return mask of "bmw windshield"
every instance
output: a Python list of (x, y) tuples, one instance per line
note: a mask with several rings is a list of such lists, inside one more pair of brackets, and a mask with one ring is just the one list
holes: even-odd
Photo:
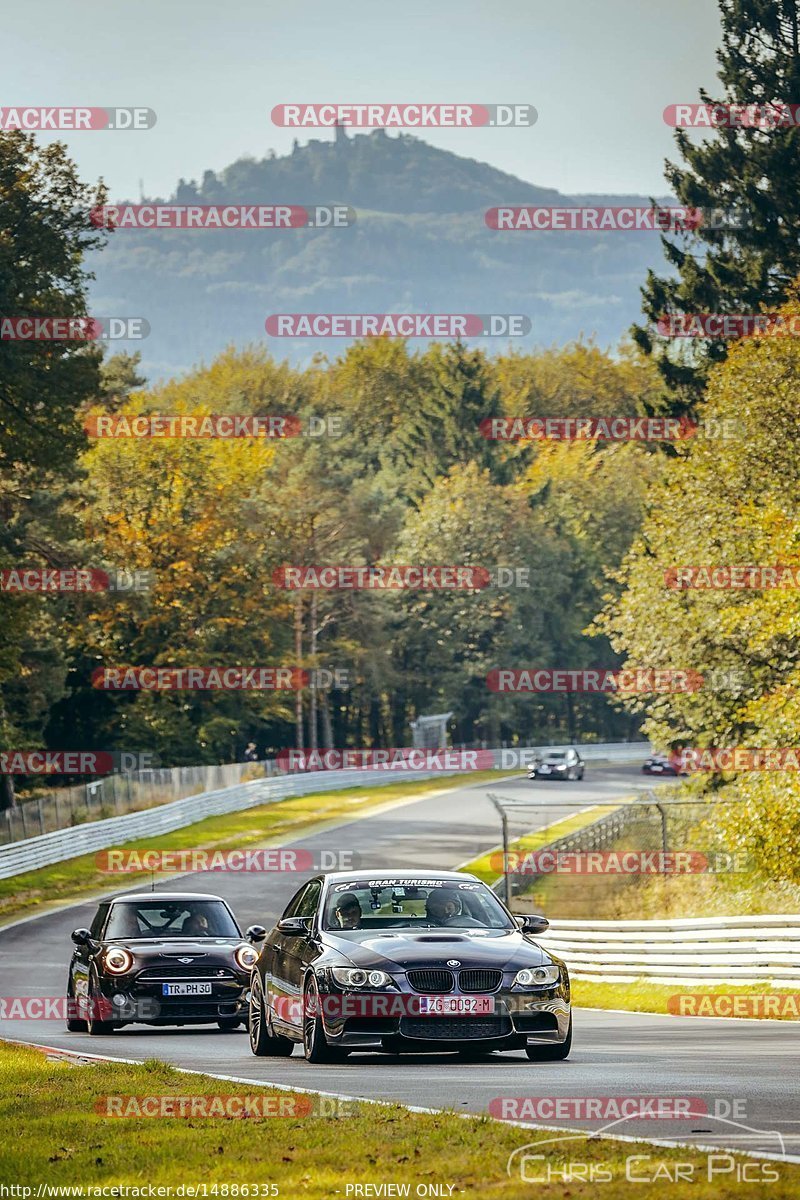
[(488, 887), (478, 882), (416, 881), (390, 878), (335, 884), (329, 891), (323, 916), (323, 928), (328, 931), (367, 930), (394, 930), (406, 932), (410, 930), (440, 928), (471, 930), (510, 930), (518, 928), (510, 919)]

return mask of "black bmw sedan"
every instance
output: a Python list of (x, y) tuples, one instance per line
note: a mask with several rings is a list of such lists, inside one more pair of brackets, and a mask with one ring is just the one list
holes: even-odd
[(226, 901), (210, 894), (150, 893), (117, 895), (100, 903), (90, 929), (77, 929), (71, 934), (74, 947), (67, 980), (68, 1031), (97, 1035), (110, 1033), (128, 1024), (141, 1023), (160, 1026), (215, 1023), (226, 1031), (246, 1022), (250, 973), (258, 955), (251, 942), (264, 940), (266, 929), (253, 925), (244, 937)]
[(473, 876), (457, 872), (376, 871), (322, 874), (305, 883), (290, 901), (281, 919), (266, 937), (251, 979), (249, 1030), (251, 1049), (255, 1055), (290, 1055), (296, 1043), (302, 1043), (306, 1059), (314, 1063), (336, 1061), (356, 1050), (399, 1052), (453, 1050), (474, 1058), (494, 1050), (524, 1049), (530, 1061), (565, 1059), (570, 1051), (572, 1025), (567, 967), (532, 940), (549, 925), (541, 916), (514, 917), (487, 886)]

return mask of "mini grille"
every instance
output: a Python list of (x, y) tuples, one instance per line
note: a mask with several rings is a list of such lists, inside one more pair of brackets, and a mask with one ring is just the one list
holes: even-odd
[(175, 980), (180, 980), (222, 982), (236, 979), (235, 974), (231, 969), (200, 964), (196, 965), (166, 964), (142, 969), (136, 978), (143, 982), (167, 982)]

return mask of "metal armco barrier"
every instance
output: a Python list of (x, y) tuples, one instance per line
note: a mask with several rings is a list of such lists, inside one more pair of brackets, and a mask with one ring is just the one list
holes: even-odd
[(656, 983), (684, 985), (731, 985), (767, 983), (774, 987), (797, 988), (800, 984), (800, 916), (793, 914), (727, 917), (682, 918), (639, 921), (631, 920), (554, 920), (547, 931), (535, 939), (568, 964), (572, 978), (597, 982), (634, 982), (643, 979)]
[[(445, 777), (456, 772), (439, 770), (367, 770), (349, 769), (312, 772), (256, 779), (246, 783), (198, 794), (143, 810), (74, 826), (0, 846), (0, 878), (6, 878), (47, 865), (135, 840), (171, 832), (212, 816), (241, 810), (319, 791), (329, 791), (355, 786), (387, 785), (401, 781)], [(648, 743), (620, 743), (580, 746), (583, 759), (595, 761), (642, 761), (650, 751)], [(491, 750), (497, 769), (511, 769), (522, 751), (554, 747), (525, 747)]]
[[(31, 870), (142, 838), (158, 836), (188, 826), (208, 817), (242, 810), (316, 792), (342, 789), (349, 786), (382, 785), (398, 782), (398, 776), (384, 770), (366, 771), (353, 770), (308, 773), (256, 780), (243, 784), (197, 795), (149, 809), (67, 828), (0, 847), (0, 878), (7, 878)], [(446, 774), (442, 772), (404, 772), (403, 779), (423, 779)]]

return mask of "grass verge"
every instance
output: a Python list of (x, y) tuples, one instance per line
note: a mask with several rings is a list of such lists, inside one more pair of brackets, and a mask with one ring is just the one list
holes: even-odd
[[(435, 781), (431, 779), (318, 793), (205, 819), (171, 833), (124, 843), (124, 849), (177, 850), (195, 848), (241, 848), (273, 844), (321, 825), (357, 819), (362, 813), (385, 804), (451, 790), (501, 777), (494, 770), (457, 775)], [(111, 874), (98, 870), (95, 853), (71, 859), (0, 881), (0, 925), (38, 908), (90, 896), (98, 892), (135, 886), (138, 877), (149, 887), (151, 875)], [(170, 877), (156, 874), (156, 879)]]
[[(663, 1014), (670, 1012), (670, 997), (711, 997), (709, 1001), (684, 1000), (686, 1016), (733, 1016), (791, 1020), (800, 1020), (800, 994), (794, 989), (773, 988), (767, 981), (742, 985), (705, 985), (700, 981), (690, 985), (658, 984), (642, 978), (633, 983), (594, 982), (585, 980), (572, 979), (572, 1003), (577, 1006)], [(754, 1003), (715, 1003), (713, 997), (755, 997)], [(788, 1001), (781, 1001), (781, 997), (791, 997)], [(678, 1002), (673, 999), (673, 1010)]]
[[(609, 804), (597, 805), (588, 810), (557, 821), (543, 828), (517, 838), (509, 842), (509, 852), (523, 853), (537, 850), (556, 840), (574, 833), (613, 811), (619, 806), (619, 801)], [(497, 859), (502, 860), (502, 846), (496, 846), (480, 856), (461, 865), (458, 869), (474, 874), (489, 885), (494, 884), (502, 874), (497, 869)]]
[[(111, 1119), (97, 1112), (98, 1101), (107, 1096), (272, 1096), (286, 1103), (287, 1093), (221, 1081), (208, 1076), (186, 1076), (155, 1059), (141, 1065), (106, 1063), (71, 1063), (25, 1047), (0, 1042), (0, 1178), (19, 1187), (82, 1185), (87, 1197), (91, 1188), (206, 1185), (206, 1196), (301, 1196), (314, 1200), (347, 1195), (347, 1184), (374, 1185), (359, 1195), (404, 1194), (401, 1190), (378, 1191), (379, 1184), (409, 1185), (409, 1194), (513, 1198), (532, 1195), (531, 1184), (521, 1182), (517, 1154), (512, 1175), (505, 1173), (509, 1155), (532, 1142), (559, 1135), (512, 1127), (484, 1118), (465, 1120), (452, 1113), (415, 1114), (397, 1105), (352, 1105), (348, 1116)], [(612, 1172), (601, 1191), (606, 1200), (627, 1198), (626, 1160), (635, 1154), (637, 1174), (661, 1172), (659, 1196), (686, 1196), (686, 1184), (666, 1185), (664, 1172), (689, 1163), (694, 1169), (693, 1200), (740, 1200), (741, 1190), (731, 1156), (727, 1171), (708, 1179), (709, 1156), (703, 1152), (578, 1138), (532, 1148), (546, 1157), (533, 1165), (537, 1174), (562, 1171), (569, 1161)], [(778, 1178), (769, 1184), (769, 1197), (779, 1200), (800, 1194), (800, 1166), (786, 1163), (757, 1164), (750, 1160), (749, 1172), (774, 1171)], [(557, 1173), (546, 1195), (595, 1198), (598, 1184), (578, 1179), (566, 1186)], [(331, 1068), (331, 1090), (342, 1084), (335, 1068)]]

